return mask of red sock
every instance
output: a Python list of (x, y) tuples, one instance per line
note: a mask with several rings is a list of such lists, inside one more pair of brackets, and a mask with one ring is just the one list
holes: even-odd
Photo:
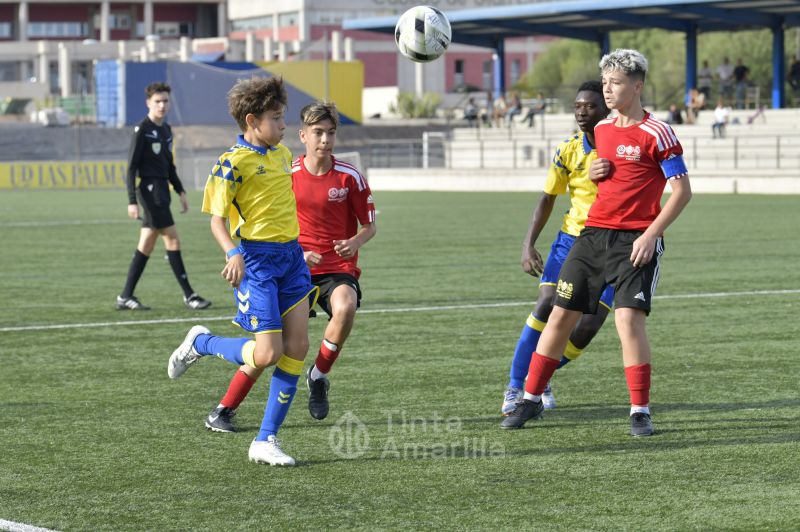
[(339, 355), (338, 346), (335, 344), (324, 339), (320, 346), (318, 354), (315, 361), (315, 365), (319, 371), (326, 374), (330, 372), (332, 366)]
[(228, 389), (220, 404), (225, 407), (235, 409), (241, 404), (256, 381), (252, 379), (248, 375), (241, 371), (237, 371), (231, 380)]
[(649, 394), (651, 383), (651, 364), (643, 364), (641, 365), (630, 366), (624, 368), (627, 384), (629, 391), (631, 404), (638, 406), (648, 406), (649, 402)]
[(554, 360), (550, 358), (534, 352), (532, 356), (529, 368), (528, 377), (525, 384), (525, 391), (535, 395), (541, 395), (553, 374), (559, 366), (560, 360)]

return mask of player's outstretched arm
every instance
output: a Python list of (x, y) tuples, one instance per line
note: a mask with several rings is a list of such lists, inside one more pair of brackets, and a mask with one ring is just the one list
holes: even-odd
[(522, 245), (521, 264), (523, 271), (528, 274), (537, 277), (542, 274), (544, 265), (542, 257), (538, 250), (535, 248), (535, 244), (541, 232), (549, 219), (557, 196), (551, 194), (543, 193), (538, 202), (531, 219)]
[(680, 214), (691, 199), (692, 195), (691, 187), (688, 176), (669, 180), (673, 192), (664, 205), (660, 213), (644, 233), (634, 241), (630, 259), (635, 268), (649, 263), (653, 256), (657, 239)]

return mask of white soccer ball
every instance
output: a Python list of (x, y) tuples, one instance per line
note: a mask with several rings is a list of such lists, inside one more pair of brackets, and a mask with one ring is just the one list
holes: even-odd
[(451, 41), (451, 27), (448, 19), (441, 10), (428, 6), (417, 6), (411, 8), (401, 15), (395, 27), (395, 40), (398, 48), (402, 55), (413, 61), (422, 63), (432, 61), (444, 54)]

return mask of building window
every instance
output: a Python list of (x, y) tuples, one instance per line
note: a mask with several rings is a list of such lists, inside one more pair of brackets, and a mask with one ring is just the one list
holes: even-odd
[(30, 22), (28, 26), (28, 37), (36, 38), (45, 37), (88, 37), (88, 24), (79, 22)]
[(511, 64), (510, 75), (510, 82), (513, 86), (520, 78), (521, 66), (521, 59), (513, 59)]
[[(131, 26), (131, 18), (129, 13), (110, 13), (108, 22), (109, 22), (109, 30), (128, 30)], [(96, 14), (93, 19), (93, 24), (95, 28), (101, 28), (101, 14)]]
[(464, 59), (459, 59), (454, 61), (454, 83), (456, 87), (464, 85)]
[(13, 38), (13, 32), (12, 34), (13, 28), (11, 22), (0, 22), (0, 38)]
[(278, 27), (287, 27), (296, 26), (298, 22), (299, 16), (299, 12), (293, 12), (289, 13), (283, 13), (278, 15)]
[(483, 88), (488, 89), (493, 89), (493, 60), (483, 61), (482, 78), (482, 82)]
[(234, 31), (244, 31), (266, 29), (273, 29), (273, 16), (269, 15), (270, 16), (253, 17), (234, 20), (231, 21), (232, 29)]

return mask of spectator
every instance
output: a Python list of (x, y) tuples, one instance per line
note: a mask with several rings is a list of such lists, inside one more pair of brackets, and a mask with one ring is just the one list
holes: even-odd
[(733, 66), (730, 65), (728, 57), (725, 57), (722, 64), (717, 67), (717, 75), (719, 82), (719, 86), (720, 96), (728, 101), (733, 95)]
[(745, 100), (747, 85), (748, 87), (748, 82), (749, 68), (743, 64), (742, 59), (737, 59), (737, 66), (734, 68), (733, 75), (735, 82), (736, 105), (738, 109), (743, 109)]
[(725, 106), (723, 98), (719, 98), (715, 109), (714, 110), (714, 122), (712, 125), (712, 132), (713, 138), (725, 138), (725, 134), (726, 126), (729, 120), (730, 112), (731, 111), (729, 107)]
[(697, 88), (692, 88), (689, 94), (686, 108), (687, 116), (686, 124), (694, 124), (700, 111), (704, 108), (705, 102), (705, 95), (697, 90)]
[(486, 106), (484, 111), (481, 116), (481, 119), (486, 127), (491, 127), (491, 121), (494, 115), (493, 108), (493, 96), (491, 90), (487, 90), (486, 95)]
[(793, 60), (789, 68), (788, 75), (788, 81), (790, 86), (795, 93), (800, 93), (800, 59), (796, 56)]
[(514, 117), (520, 114), (522, 110), (522, 106), (521, 101), (517, 93), (512, 93), (511, 100), (507, 111), (505, 116), (508, 127), (511, 127)]
[(711, 90), (713, 74), (708, 62), (708, 60), (704, 60), (702, 68), (698, 71), (698, 88), (700, 92), (704, 94), (705, 99), (708, 101), (711, 97)]
[(528, 121), (528, 127), (533, 127), (535, 123), (535, 116), (538, 114), (544, 114), (547, 105), (545, 96), (541, 92), (537, 94), (536, 99), (528, 110), (525, 116), (522, 120), (523, 122)]
[(476, 127), (478, 118), (478, 109), (476, 105), (473, 97), (470, 97), (467, 102), (464, 108), (464, 119), (467, 120), (469, 127)]
[(503, 119), (506, 113), (507, 109), (507, 105), (505, 97), (503, 94), (499, 94), (497, 98), (493, 102), (493, 113), (492, 117), (496, 127), (501, 127)]
[(666, 119), (667, 124), (673, 125), (677, 124), (679, 125), (684, 123), (683, 118), (680, 110), (676, 103), (669, 104), (670, 105)]

